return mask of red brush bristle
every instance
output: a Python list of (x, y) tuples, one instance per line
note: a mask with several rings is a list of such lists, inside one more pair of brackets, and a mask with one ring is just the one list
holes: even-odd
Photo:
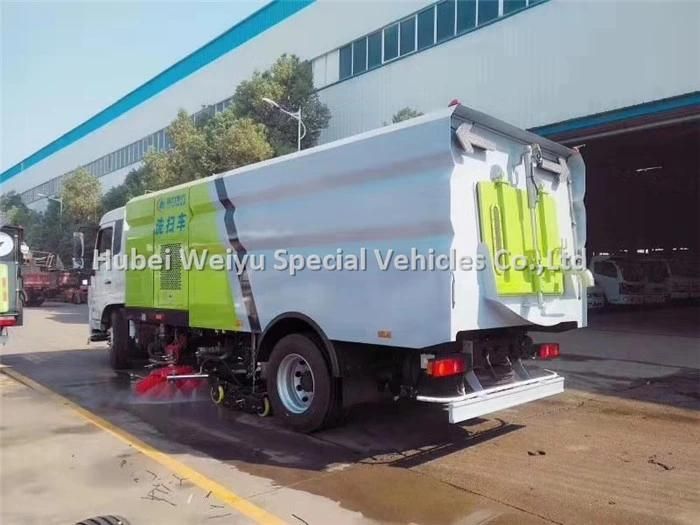
[(168, 381), (167, 377), (170, 376), (190, 374), (194, 373), (194, 369), (190, 366), (182, 365), (169, 365), (152, 371), (149, 375), (137, 382), (134, 387), (134, 391), (138, 396), (154, 400), (169, 400), (180, 396), (191, 397), (197, 389), (205, 383), (198, 379), (188, 379)]

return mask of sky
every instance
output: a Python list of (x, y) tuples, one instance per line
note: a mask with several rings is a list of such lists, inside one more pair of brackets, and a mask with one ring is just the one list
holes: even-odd
[(81, 2), (46, 1), (38, 2), (0, 0), (0, 173), (95, 114), (264, 5), (269, 0), (235, 0), (219, 2), (188, 1), (108, 2), (96, 0)]

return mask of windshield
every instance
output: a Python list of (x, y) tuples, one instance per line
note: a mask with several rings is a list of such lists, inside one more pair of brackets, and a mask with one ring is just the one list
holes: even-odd
[(623, 280), (628, 281), (639, 281), (643, 280), (644, 276), (644, 269), (640, 263), (629, 261), (616, 261), (617, 266), (619, 267), (622, 273)]

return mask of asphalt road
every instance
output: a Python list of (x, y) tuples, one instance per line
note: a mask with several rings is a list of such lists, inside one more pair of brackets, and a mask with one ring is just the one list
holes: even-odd
[[(559, 396), (501, 412), (465, 425), (449, 425), (439, 408), (409, 403), (387, 403), (353, 409), (342, 427), (308, 436), (289, 433), (272, 420), (220, 409), (206, 401), (182, 403), (145, 403), (131, 396), (130, 376), (111, 372), (103, 344), (86, 345), (85, 308), (66, 304), (52, 304), (26, 311), (25, 327), (13, 331), (9, 345), (2, 350), (2, 363), (13, 368), (230, 487), (236, 493), (290, 523), (595, 523), (700, 523), (700, 333), (700, 307), (603, 312), (590, 317), (590, 328), (558, 336), (564, 357), (547, 365), (567, 376), (567, 392)], [(121, 513), (136, 523), (146, 523), (142, 499), (128, 497), (134, 481), (119, 478), (118, 444), (104, 445), (104, 457), (92, 457), (105, 474), (104, 484), (91, 478), (95, 495), (78, 472), (65, 471), (46, 481), (46, 494), (52, 494), (54, 482), (76, 487), (90, 512), (100, 510), (98, 494), (106, 486), (120, 495)], [(26, 481), (40, 477), (46, 463), (32, 460), (32, 443), (26, 443), (22, 476), (6, 475), (8, 454), (2, 454), (2, 523), (27, 523), (35, 513), (26, 497)], [(7, 451), (8, 420), (25, 420), (30, 399), (3, 395), (0, 446)], [(238, 523), (236, 514), (211, 518), (211, 512), (193, 512), (190, 506), (171, 523)], [(66, 454), (77, 445), (69, 440), (57, 446), (54, 454)], [(52, 503), (54, 516), (70, 516), (59, 503)], [(149, 505), (169, 506), (163, 502), (145, 501)], [(22, 441), (22, 435), (12, 435), (13, 442)]]

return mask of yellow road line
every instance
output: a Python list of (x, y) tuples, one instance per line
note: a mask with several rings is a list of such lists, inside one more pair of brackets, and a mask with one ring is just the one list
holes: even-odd
[(231, 491), (219, 483), (209, 478), (167, 454), (162, 452), (131, 434), (97, 415), (85, 409), (72, 401), (29, 378), (9, 367), (1, 367), (0, 372), (10, 377), (34, 390), (50, 397), (75, 411), (90, 423), (114, 436), (181, 477), (186, 479), (226, 503), (236, 511), (262, 525), (284, 525), (284, 521)]

